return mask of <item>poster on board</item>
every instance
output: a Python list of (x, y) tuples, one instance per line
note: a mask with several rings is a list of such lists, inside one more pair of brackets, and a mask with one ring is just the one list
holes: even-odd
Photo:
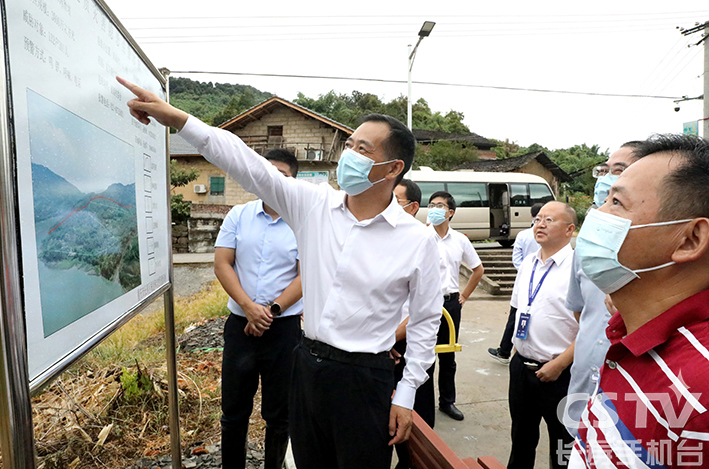
[(164, 87), (153, 66), (145, 61), (112, 21), (105, 7), (94, 0), (5, 0), (8, 70), (13, 120), (21, 243), (21, 263), (27, 336), (30, 381), (36, 379), (131, 312), (169, 281), (169, 240), (165, 128), (154, 122), (145, 127), (130, 116), (126, 103), (132, 96), (114, 80), (117, 74), (164, 97)]

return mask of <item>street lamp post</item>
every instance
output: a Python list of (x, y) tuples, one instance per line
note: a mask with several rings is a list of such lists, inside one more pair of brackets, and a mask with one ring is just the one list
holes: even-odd
[(407, 125), (410, 130), (412, 130), (412, 100), (411, 96), (412, 80), (412, 69), (417, 49), (423, 38), (429, 36), (436, 23), (431, 21), (425, 21), (422, 26), (418, 34), (419, 38), (416, 44), (413, 48), (409, 44), (408, 69), (408, 88), (407, 111)]

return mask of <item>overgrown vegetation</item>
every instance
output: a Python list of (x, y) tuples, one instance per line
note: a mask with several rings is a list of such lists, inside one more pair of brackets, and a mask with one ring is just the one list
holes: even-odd
[[(111, 468), (128, 467), (140, 458), (169, 452), (167, 389), (164, 338), (164, 315), (159, 301), (149, 307), (147, 312), (139, 314), (61, 376), (45, 391), (33, 399), (33, 418), (39, 464), (45, 468), (69, 468), (78, 469), (102, 467)], [(180, 405), (180, 421), (183, 449), (199, 442), (212, 443), (219, 441), (221, 351), (178, 353), (178, 381)], [(206, 289), (192, 297), (175, 300), (176, 334), (181, 334), (187, 326), (228, 313), (226, 307), (227, 295), (216, 281)]]
[[(170, 159), (170, 172), (171, 186), (173, 190), (178, 187), (182, 187), (197, 179), (199, 175), (198, 170), (180, 165), (175, 159)], [(177, 223), (182, 223), (189, 219), (191, 211), (191, 202), (184, 200), (183, 194), (176, 194), (172, 193), (170, 198), (172, 222)]]

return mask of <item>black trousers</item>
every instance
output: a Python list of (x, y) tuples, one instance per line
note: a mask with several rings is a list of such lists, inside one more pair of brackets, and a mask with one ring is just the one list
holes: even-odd
[(545, 420), (548, 429), (550, 450), (550, 468), (566, 468), (569, 459), (562, 457), (561, 451), (566, 450), (567, 455), (573, 440), (557, 416), (557, 406), (567, 394), (570, 377), (570, 367), (566, 368), (556, 381), (545, 383), (539, 380), (534, 371), (526, 367), (523, 362), (530, 361), (517, 353), (511, 358), (510, 367), (509, 405), (512, 422), (512, 447), (507, 469), (534, 469), (536, 448), (539, 440), (541, 418)]
[(512, 342), (516, 320), (516, 316), (517, 308), (513, 307), (510, 307), (510, 311), (501, 342), (499, 347), (501, 351), (509, 356), (511, 353), (513, 346)]
[(388, 427), (394, 380), (393, 366), (388, 370), (344, 363), (313, 355), (305, 345), (301, 344), (296, 348), (290, 389), (289, 416), (291, 443), (297, 469), (390, 469), (392, 449), (388, 444), (390, 439)]
[[(446, 406), (454, 403), (456, 398), (455, 381), (456, 367), (455, 356), (455, 352), (438, 353), (439, 367), (438, 385), (439, 389), (439, 406)], [(459, 302), (459, 296), (457, 293), (452, 295), (449, 299), (444, 301), (443, 307), (448, 311), (453, 321), (455, 330), (455, 340), (458, 341), (461, 316), (461, 311), (462, 307)], [(442, 317), (437, 339), (437, 344), (446, 344), (450, 343), (448, 322)]]
[(260, 337), (248, 336), (243, 332), (248, 319), (230, 313), (224, 328), (224, 347), (222, 367), (222, 415), (221, 419), (222, 439), (222, 456), (224, 468), (245, 467), (245, 446), (247, 437), (249, 418), (253, 409), (253, 399), (258, 387), (260, 375), (262, 386), (262, 398), (261, 413), (266, 423), (268, 433), (285, 436), (287, 442), (288, 420), (288, 393), (294, 349), (302, 337), (299, 315), (275, 319), (268, 330)]
[[(435, 422), (435, 400), (434, 381), (433, 377), (435, 369), (435, 362), (427, 371), (428, 380), (417, 389), (415, 396), (414, 409), (425, 422), (432, 428), (434, 428)], [(398, 383), (402, 378), (405, 365), (406, 338), (394, 344), (394, 349), (398, 351), (403, 357), (395, 367), (395, 383)], [(395, 445), (398, 461), (395, 469), (407, 469), (411, 467), (409, 454), (407, 445), (404, 443)]]

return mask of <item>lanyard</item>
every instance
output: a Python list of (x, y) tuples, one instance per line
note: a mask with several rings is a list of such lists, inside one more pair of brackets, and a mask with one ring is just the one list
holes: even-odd
[(534, 274), (538, 263), (538, 259), (535, 259), (529, 285), (528, 307), (530, 307), (540, 289), (540, 288), (544, 281), (554, 264), (552, 259), (552, 263), (542, 276), (536, 288), (532, 292), (534, 278)]

